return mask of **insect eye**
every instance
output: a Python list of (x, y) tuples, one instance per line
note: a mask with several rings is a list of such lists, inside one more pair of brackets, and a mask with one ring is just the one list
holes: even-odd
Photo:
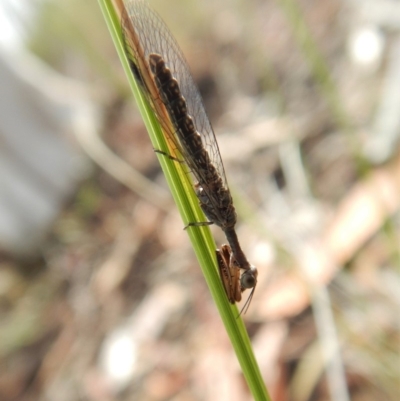
[(241, 287), (244, 289), (254, 288), (257, 282), (256, 277), (251, 273), (253, 272), (249, 271), (244, 273), (243, 274), (241, 277)]

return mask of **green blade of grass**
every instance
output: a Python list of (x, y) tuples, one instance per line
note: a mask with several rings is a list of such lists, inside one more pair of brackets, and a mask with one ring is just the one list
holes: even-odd
[[(187, 231), (208, 286), (215, 302), (232, 344), (251, 392), (255, 400), (264, 401), (270, 400), (267, 392), (249, 340), (247, 332), (236, 306), (229, 303), (218, 274), (215, 253), (215, 244), (208, 227), (189, 227)], [(169, 149), (161, 127), (150, 106), (142, 95), (131, 72), (122, 44), (121, 29), (120, 21), (113, 7), (111, 0), (99, 0), (99, 4), (102, 11), (130, 84), (154, 148), (169, 153)], [(206, 221), (205, 216), (199, 206), (198, 200), (194, 192), (192, 183), (185, 167), (158, 153), (159, 161), (185, 225), (190, 222)]]

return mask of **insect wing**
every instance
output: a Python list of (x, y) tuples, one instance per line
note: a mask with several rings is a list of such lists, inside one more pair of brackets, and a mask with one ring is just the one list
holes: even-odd
[[(202, 145), (207, 151), (212, 163), (222, 180), (224, 187), (227, 188), (226, 177), (217, 142), (212, 127), (206, 114), (201, 96), (195, 84), (184, 56), (176, 41), (165, 24), (159, 16), (147, 6), (146, 2), (139, 0), (127, 2), (122, 24), (125, 50), (131, 64), (132, 70), (143, 91), (153, 108), (160, 122), (168, 137), (169, 142), (180, 152), (193, 174), (199, 182), (207, 182), (207, 174), (192, 153), (188, 152), (180, 142), (175, 132), (176, 130), (166, 112), (166, 108), (160, 105), (161, 99), (155, 85), (151, 80), (152, 75), (150, 71), (149, 62), (150, 56), (154, 54), (161, 56), (173, 77), (178, 82), (180, 91), (186, 103), (187, 113), (192, 119), (196, 130), (200, 135)], [(216, 210), (219, 206), (215, 194), (207, 193), (209, 200), (216, 203)], [(205, 185), (204, 190), (208, 192), (209, 188)]]

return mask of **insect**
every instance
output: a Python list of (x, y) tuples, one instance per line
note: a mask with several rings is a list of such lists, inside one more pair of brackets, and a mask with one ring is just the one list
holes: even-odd
[(133, 73), (144, 95), (152, 107), (173, 151), (183, 159), (196, 179), (195, 190), (201, 207), (209, 221), (189, 223), (187, 227), (215, 224), (223, 230), (229, 245), (224, 245), (217, 252), (217, 259), (221, 278), (229, 300), (233, 304), (241, 299), (241, 293), (247, 289), (252, 289), (249, 299), (251, 300), (257, 281), (257, 269), (249, 263), (240, 246), (235, 229), (236, 221), (236, 214), (215, 135), (204, 108), (201, 96), (196, 86), (184, 57), (176, 41), (161, 18), (142, 0), (132, 0), (126, 2), (122, 20), (124, 47)]

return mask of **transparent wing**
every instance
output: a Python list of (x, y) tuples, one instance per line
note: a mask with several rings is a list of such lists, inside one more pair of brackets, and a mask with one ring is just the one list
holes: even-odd
[[(188, 114), (192, 117), (196, 130), (201, 135), (201, 141), (221, 179), (226, 190), (228, 190), (225, 173), (216, 138), (205, 110), (201, 96), (195, 84), (186, 61), (176, 41), (163, 21), (144, 1), (138, 0), (126, 2), (126, 13), (123, 17), (122, 25), (126, 51), (130, 59), (136, 79), (145, 87), (144, 93), (157, 114), (157, 107), (154, 107), (156, 100), (149, 90), (146, 90), (144, 75), (151, 76), (148, 60), (150, 54), (160, 54), (174, 77), (177, 81), (181, 92), (186, 101)], [(206, 178), (203, 169), (197, 164), (194, 156), (184, 148), (171, 128), (171, 124), (165, 124), (161, 117), (159, 119), (170, 140), (182, 155), (194, 175), (199, 182), (204, 182)], [(133, 28), (136, 35), (137, 43), (133, 42), (128, 31)], [(209, 201), (213, 203), (214, 194), (208, 194)], [(203, 189), (207, 192), (207, 186)]]

